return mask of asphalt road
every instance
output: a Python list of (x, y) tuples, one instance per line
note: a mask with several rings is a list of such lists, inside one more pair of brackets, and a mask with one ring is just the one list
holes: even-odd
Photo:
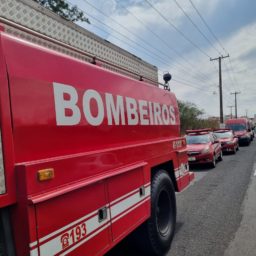
[[(218, 163), (216, 168), (212, 169), (205, 167), (198, 167), (192, 168), (196, 175), (195, 181), (182, 193), (177, 194), (177, 209), (178, 207), (176, 233), (170, 250), (167, 255), (170, 256), (199, 256), (212, 255), (210, 256), (232, 255), (255, 256), (256, 251), (241, 247), (248, 247), (248, 242), (254, 245), (256, 237), (256, 231), (250, 223), (256, 223), (255, 205), (254, 207), (256, 194), (254, 190), (256, 185), (250, 189), (251, 196), (248, 200), (248, 186), (252, 183), (252, 179), (256, 179), (253, 174), (256, 167), (256, 140), (248, 147), (240, 147), (240, 151), (235, 155), (225, 155), (223, 161)], [(134, 247), (134, 245), (127, 239), (116, 247), (107, 255), (137, 256), (142, 255)], [(250, 216), (244, 220), (244, 214)], [(244, 237), (244, 243), (240, 242), (242, 237)], [(236, 253), (239, 247), (241, 253)], [(249, 226), (252, 231), (247, 231)]]

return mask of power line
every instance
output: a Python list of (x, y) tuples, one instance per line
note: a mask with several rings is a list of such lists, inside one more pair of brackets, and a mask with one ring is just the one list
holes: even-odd
[(211, 29), (210, 27), (205, 20), (199, 11), (196, 7), (192, 0), (189, 0), (189, 1), (194, 9), (197, 13), (198, 15), (201, 19), (204, 24), (207, 28), (208, 30), (215, 39), (219, 44), (226, 54), (228, 54), (228, 53), (222, 44), (214, 33)]
[(231, 74), (230, 70), (225, 62), (224, 63), (224, 64), (226, 68), (228, 75), (230, 79), (229, 81), (230, 81), (233, 86), (234, 91), (235, 90), (235, 86), (233, 76)]
[[(224, 51), (227, 52), (226, 50), (218, 39), (213, 32), (207, 23), (202, 16), (199, 11), (196, 7), (194, 3), (193, 4), (192, 0), (189, 0), (193, 8), (194, 8), (198, 15), (201, 19), (209, 31), (215, 39), (219, 44)], [(232, 79), (228, 68), (227, 70), (233, 84), (233, 79)], [(188, 16), (186, 15), (188, 18), (192, 23), (193, 25), (192, 19)], [(179, 5), (176, 0), (174, 0), (178, 5)], [(218, 71), (215, 66), (214, 66), (217, 71)], [(180, 5), (181, 9), (183, 8)], [(184, 9), (183, 11), (185, 12)], [(220, 53), (219, 50), (218, 52)], [(194, 25), (196, 25), (195, 23)]]
[(193, 85), (188, 81), (178, 77), (179, 80), (175, 79), (172, 79), (172, 80), (177, 82), (181, 82), (188, 86), (193, 87), (191, 88), (197, 89), (201, 91), (206, 92), (206, 91), (209, 92), (210, 92), (210, 91), (206, 89), (207, 90), (204, 90), (200, 87), (195, 86)]
[[(135, 48), (125, 40), (125, 41), (118, 37), (114, 35), (112, 35), (113, 37), (122, 42), (126, 44), (130, 47), (134, 49), (135, 50), (137, 49)], [(137, 44), (137, 46), (140, 46), (144, 52), (146, 54), (152, 58), (152, 57), (155, 58), (155, 57), (152, 53), (141, 46), (142, 45)], [(106, 31), (99, 27), (93, 24), (91, 24), (91, 25), (104, 32), (106, 32)], [(86, 14), (86, 15), (93, 19), (96, 19), (98, 22), (99, 20), (87, 13)], [(159, 60), (157, 60), (164, 64), (168, 64), (164, 62), (159, 58)], [(129, 41), (136, 42), (132, 40), (131, 40), (127, 40)], [(197, 88), (200, 89), (201, 91), (201, 88)], [(199, 79), (198, 79), (199, 81), (201, 80)], [(103, 22), (102, 24), (104, 24)], [(191, 87), (193, 87), (192, 85)]]
[[(183, 83), (185, 85), (190, 87), (201, 91), (204, 92), (212, 93), (212, 91), (206, 88), (203, 89), (202, 87), (198, 87), (192, 84), (191, 85), (191, 81), (188, 81), (183, 78), (178, 77), (180, 76), (175, 76), (175, 78), (171, 78), (173, 79), (170, 81), (174, 81), (179, 83)], [(160, 73), (164, 74), (165, 72), (161, 70), (159, 70), (159, 74)]]
[[(144, 53), (145, 54), (150, 57), (161, 63), (165, 65), (167, 64), (161, 57), (157, 57), (159, 56), (152, 53), (152, 52), (148, 50), (144, 47), (139, 44), (135, 44), (140, 47)], [(136, 51), (137, 50), (134, 46), (127, 42), (129, 42), (130, 41), (134, 43), (136, 42), (132, 40), (122, 40), (122, 39), (118, 37), (113, 34), (111, 36), (121, 42), (127, 45), (132, 49)], [(93, 26), (99, 30), (103, 32), (108, 33), (105, 30), (98, 26), (94, 24), (91, 24), (91, 26)], [(94, 17), (89, 15), (90, 14), (85, 14), (88, 15), (90, 18), (95, 19)], [(120, 34), (127, 39), (123, 34)], [(114, 29), (113, 31), (115, 31)]]
[[(138, 46), (143, 49), (143, 51), (147, 50), (150, 54), (146, 53), (147, 55), (153, 57), (155, 60), (157, 56), (158, 61), (165, 65), (169, 65), (167, 66), (171, 65), (159, 55), (154, 53), (154, 54), (143, 46), (120, 32), (114, 29), (108, 25), (84, 11), (82, 9), (82, 11), (86, 13), (87, 16), (91, 17), (98, 22), (109, 28), (128, 40), (129, 41), (131, 41)], [(109, 18), (107, 15), (93, 5), (89, 3), (87, 2), (89, 1), (83, 0), (87, 3), (92, 7), (103, 15)], [(136, 36), (135, 34), (125, 27), (112, 18), (110, 19), (113, 20), (113, 21), (130, 33)], [(166, 56), (166, 54), (161, 51), (160, 51), (153, 46), (149, 44), (143, 39), (142, 41), (148, 45), (148, 46)], [(116, 38), (120, 41), (130, 46), (131, 45), (126, 42), (125, 42), (119, 38), (118, 38), (113, 35), (112, 36)], [(183, 69), (186, 74), (188, 73), (187, 69), (183, 65), (179, 64)], [(207, 81), (207, 78), (203, 78), (203, 80), (201, 75), (201, 79), (197, 78), (199, 81), (203, 81), (203, 82)], [(190, 75), (193, 76), (195, 75)]]
[(213, 44), (209, 39), (201, 30), (188, 14), (177, 1), (178, 0), (173, 0), (176, 4), (178, 7), (183, 13), (191, 23), (196, 29), (204, 38), (217, 52), (217, 53), (221, 55), (221, 53)]
[(92, 4), (88, 1), (86, 0), (82, 0), (85, 2), (94, 9), (100, 13), (104, 16), (111, 20), (119, 26), (137, 38), (146, 45), (158, 52), (164, 56), (166, 56), (166, 53), (162, 52), (162, 51), (155, 47), (143, 38), (139, 36), (130, 30), (122, 24), (111, 17), (110, 17), (105, 13), (101, 10)]
[[(195, 66), (191, 63), (184, 57), (174, 48), (169, 45), (169, 43), (168, 43), (150, 28), (140, 19), (133, 13), (127, 9), (127, 8), (122, 5), (121, 5), (124, 10), (125, 10), (131, 15), (141, 24), (151, 33), (161, 42), (172, 51), (180, 58), (182, 58), (189, 66), (193, 68)], [(207, 81), (208, 77), (206, 77), (206, 75), (199, 71), (197, 73), (201, 75), (199, 76)], [(180, 62), (176, 60), (177, 65), (178, 65), (184, 68), (184, 69), (187, 73), (187, 68), (183, 66)]]
[[(177, 76), (175, 77), (177, 78), (172, 78), (172, 81), (174, 81), (186, 86), (188, 86), (195, 89), (199, 90), (200, 92), (213, 94), (213, 91), (208, 89), (204, 87), (202, 88), (203, 87), (198, 87), (192, 84), (191, 85), (191, 81), (188, 81), (184, 79)], [(225, 94), (227, 97), (227, 102), (228, 100), (229, 104), (232, 104), (233, 103), (230, 98), (230, 94), (229, 94), (225, 92)], [(159, 72), (161, 72), (160, 70)]]
[[(135, 43), (135, 41), (127, 40), (129, 41), (125, 40), (124, 40), (119, 37), (118, 37), (113, 34), (111, 36), (117, 40), (125, 44), (131, 48), (132, 49), (136, 51), (139, 50), (135, 48), (132, 44), (128, 43), (130, 41)], [(143, 47), (137, 44), (137, 46), (141, 47), (141, 48), (144, 53), (145, 54), (150, 57), (154, 59), (155, 59), (156, 56), (152, 53), (149, 51), (148, 51)], [(110, 34), (107, 31), (98, 26), (94, 24), (90, 24), (90, 26), (92, 26), (96, 28), (98, 30), (107, 34)], [(158, 61), (164, 64), (167, 64), (160, 58)], [(90, 18), (95, 19), (94, 17), (86, 13)], [(120, 34), (123, 36), (125, 35)], [(97, 21), (99, 21), (98, 19)]]
[[(177, 76), (176, 75), (177, 79), (176, 78), (172, 78), (171, 82), (172, 81), (174, 81), (190, 87), (201, 91), (201, 92), (208, 93), (212, 94), (213, 92), (210, 90), (206, 88), (198, 87), (192, 84), (191, 85), (191, 81), (188, 81), (184, 79)], [(158, 71), (161, 72), (163, 73), (163, 71)]]
[[(155, 53), (153, 53), (148, 49), (144, 46), (138, 43), (137, 41), (133, 40), (127, 36), (115, 29), (106, 24), (100, 20), (91, 15), (83, 10), (79, 8), (82, 11), (88, 16), (93, 19), (100, 23), (101, 24), (105, 26), (111, 30), (115, 32), (123, 37), (127, 40), (134, 43), (137, 46), (141, 48), (143, 52), (149, 56), (154, 59), (158, 59), (158, 61), (165, 65), (169, 65), (170, 64), (166, 61), (164, 61), (162, 57)], [(128, 45), (134, 49), (136, 50), (136, 48), (135, 48), (125, 41), (122, 40), (116, 36), (112, 34), (111, 35), (111, 36)], [(102, 31), (107, 32), (103, 30), (95, 25), (94, 25), (96, 28)]]
[[(114, 29), (100, 20), (91, 15), (83, 10), (81, 10), (85, 13), (90, 17), (92, 18), (101, 24), (107, 27), (118, 34), (125, 38), (127, 40), (122, 40), (118, 37), (114, 35), (112, 35), (113, 37), (122, 42), (128, 45), (136, 50), (135, 48), (130, 45), (127, 41), (133, 42), (137, 47), (139, 46), (147, 55), (153, 57), (155, 60), (157, 56), (157, 58), (159, 62), (169, 65), (169, 62), (168, 64), (164, 62), (162, 58), (158, 55), (154, 54), (149, 50), (137, 42), (128, 37), (120, 32)], [(196, 87), (193, 85), (189, 84), (189, 82), (183, 80), (182, 82), (180, 81), (179, 82), (186, 85), (199, 90), (205, 92), (202, 88)], [(97, 25), (92, 25), (94, 26), (98, 29), (106, 33), (108, 33), (100, 27), (95, 26)], [(188, 73), (187, 70), (185, 70), (186, 74)], [(200, 81), (200, 79), (198, 78), (196, 79)], [(205, 79), (203, 82), (206, 81)], [(179, 79), (181, 80), (183, 79)], [(198, 82), (197, 83), (198, 85)]]
[(186, 81), (184, 81), (181, 79), (172, 79), (172, 81), (174, 81), (183, 85), (188, 86), (197, 90), (199, 90), (204, 93), (212, 93), (210, 91), (206, 90), (202, 90), (202, 88), (198, 87), (192, 85)]
[[(166, 56), (166, 52), (164, 52), (155, 47), (151, 44), (150, 44), (144, 39), (137, 35), (133, 32), (128, 29), (128, 28), (121, 24), (119, 22), (105, 14), (104, 12), (90, 3), (86, 0), (82, 0), (85, 2), (94, 9), (100, 13), (104, 16), (108, 18), (121, 27), (137, 38), (139, 38), (141, 42), (142, 42), (154, 50), (158, 52), (164, 56), (165, 58)], [(182, 56), (176, 51), (170, 47), (169, 46), (166, 42), (161, 39), (156, 33), (147, 27), (145, 28), (148, 30), (156, 37), (160, 40), (167, 45), (167, 47), (173, 51), (186, 62), (191, 66), (193, 67), (193, 65), (191, 64)], [(187, 73), (187, 68), (182, 65), (178, 62), (177, 63), (179, 64), (173, 65), (175, 64), (171, 64), (174, 66), (178, 65), (182, 67), (185, 72)], [(141, 21), (133, 14), (125, 8), (123, 7), (128, 12), (136, 18), (139, 22), (145, 26), (142, 21)], [(204, 79), (204, 81), (207, 81), (207, 77), (202, 73), (202, 77), (201, 75), (199, 76), (203, 79), (198, 79), (200, 80)], [(164, 64), (170, 65), (169, 64), (165, 59)], [(158, 58), (163, 58), (158, 55), (157, 54)], [(161, 62), (163, 63), (162, 60)]]
[(190, 39), (180, 30), (170, 21), (156, 8), (147, 0), (143, 0), (148, 3), (148, 5), (158, 13), (158, 15), (162, 17), (162, 19), (164, 19), (170, 26), (174, 28), (176, 32), (177, 32), (187, 41), (201, 52), (201, 53), (209, 58), (210, 58), (210, 56), (196, 44)]
[[(225, 51), (227, 55), (228, 54), (226, 49), (224, 47), (220, 41), (211, 29), (209, 25), (208, 25), (206, 21), (203, 17), (199, 11), (196, 7), (192, 0), (189, 0), (189, 1), (196, 12), (202, 21), (216, 41), (224, 51), (224, 53)], [(227, 69), (232, 82), (233, 84), (233, 81), (230, 74), (229, 70)], [(175, 1), (177, 0), (173, 0)], [(230, 59), (229, 60), (230, 62)], [(225, 62), (224, 63), (225, 65)], [(230, 63), (231, 65), (231, 62)], [(234, 87), (234, 84), (233, 85)]]
[(239, 85), (237, 80), (235, 76), (234, 75), (235, 74), (234, 69), (230, 58), (229, 61), (233, 75), (234, 80), (236, 82), (236, 86), (239, 87)]
[[(200, 18), (201, 20), (204, 24), (213, 37), (223, 50), (226, 54), (228, 54), (227, 50), (224, 47), (220, 41), (210, 27), (207, 23), (205, 19), (203, 17), (200, 12), (195, 5), (192, 0), (189, 0), (189, 1), (196, 12)], [(234, 72), (234, 71), (232, 67), (231, 60), (229, 59), (230, 64), (232, 69), (233, 74)], [(173, 0), (175, 1), (177, 0)]]
[[(234, 77), (231, 73), (229, 68), (226, 63), (225, 61), (224, 64), (228, 72), (228, 75), (230, 79), (229, 78), (228, 83), (232, 82), (230, 83), (234, 86), (232, 86), (235, 92), (235, 88), (239, 88), (238, 87), (238, 84), (236, 84), (237, 86), (235, 86), (235, 85), (234, 81), (235, 83)], [(229, 94), (228, 96), (230, 96), (231, 92), (231, 90), (228, 90), (228, 87), (223, 88), (226, 89)], [(230, 102), (229, 98), (228, 99)], [(232, 103), (231, 106), (233, 103), (232, 101)], [(229, 58), (228, 60), (230, 60)]]

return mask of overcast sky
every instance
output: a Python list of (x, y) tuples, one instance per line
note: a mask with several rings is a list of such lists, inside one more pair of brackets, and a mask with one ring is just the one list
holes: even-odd
[(239, 116), (247, 114), (252, 118), (256, 112), (256, 81), (256, 0), (156, 0), (69, 0), (85, 12), (92, 25), (82, 24), (87, 29), (138, 56), (144, 60), (158, 67), (160, 82), (163, 71), (168, 71), (172, 74), (171, 89), (176, 95), (179, 100), (192, 102), (205, 111), (206, 116), (219, 116), (219, 90), (218, 61), (210, 61), (210, 57), (215, 58), (221, 55), (225, 56), (229, 53), (230, 57), (222, 60), (223, 98), (223, 104), (224, 114), (230, 114), (230, 106), (234, 106), (234, 97), (231, 93), (237, 91), (242, 92), (237, 95)]

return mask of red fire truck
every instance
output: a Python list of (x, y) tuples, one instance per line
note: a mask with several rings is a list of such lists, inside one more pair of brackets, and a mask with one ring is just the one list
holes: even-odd
[(174, 234), (176, 215), (175, 191), (180, 191), (187, 187), (194, 176), (188, 170), (185, 138), (180, 137), (180, 125), (177, 102), (174, 94), (159, 88), (157, 84), (157, 68), (68, 21), (64, 20), (33, 2), (26, 0), (6, 0), (0, 3), (0, 122), (1, 126), (0, 203), (0, 254), (41, 256), (60, 255), (102, 255), (130, 233), (136, 229), (138, 242), (150, 254), (163, 255), (169, 248)]
[(245, 145), (249, 146), (254, 137), (254, 133), (252, 131), (252, 126), (248, 119), (246, 118), (238, 118), (236, 119), (230, 119), (226, 120), (225, 124), (226, 128), (233, 130), (233, 131), (235, 135), (238, 139), (239, 140), (239, 144), (241, 145), (245, 144)]

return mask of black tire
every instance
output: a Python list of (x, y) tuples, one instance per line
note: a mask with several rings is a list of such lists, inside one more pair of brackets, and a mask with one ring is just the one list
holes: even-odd
[(214, 154), (212, 162), (210, 164), (211, 168), (215, 168), (216, 166), (216, 157)]
[(135, 237), (137, 244), (144, 255), (156, 255), (158, 256), (166, 254), (170, 248), (171, 244), (174, 234), (176, 222), (176, 203), (174, 187), (170, 178), (166, 171), (160, 170), (153, 176), (151, 186), (151, 217), (135, 232)]
[(223, 152), (221, 151), (219, 156), (218, 159), (220, 161), (224, 160), (223, 159)]

